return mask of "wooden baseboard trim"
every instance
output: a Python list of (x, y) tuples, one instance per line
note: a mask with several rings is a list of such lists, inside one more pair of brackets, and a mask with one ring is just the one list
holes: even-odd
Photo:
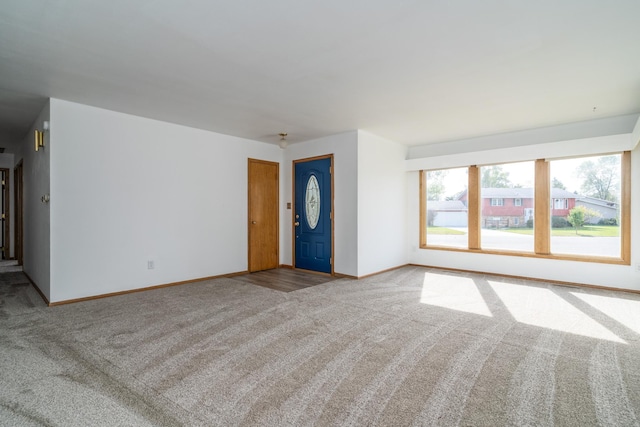
[(369, 274), (361, 276), (356, 276), (339, 273), (334, 273), (334, 276), (338, 278), (343, 278), (355, 280), (358, 280), (367, 278), (381, 274), (395, 270), (396, 270), (407, 266), (411, 264), (405, 264), (390, 268)]
[(338, 278), (342, 278), (347, 279), (357, 280), (358, 278), (359, 277), (340, 273), (334, 273), (334, 277)]
[(511, 275), (489, 272), (443, 267), (418, 264), (407, 264), (410, 266), (431, 268), (440, 270), (460, 272), (468, 273), (483, 274), (506, 278), (528, 280), (537, 282), (550, 283), (555, 285), (576, 287), (623, 292), (627, 293), (640, 294), (640, 290), (635, 290), (586, 284), (575, 282), (562, 281), (522, 276)]
[(31, 278), (27, 273), (23, 271), (23, 273), (40, 296), (47, 305), (48, 306), (52, 305), (51, 304), (48, 299), (44, 294), (39, 287)]
[(404, 264), (402, 265), (401, 265), (383, 270), (373, 273), (361, 276), (358, 276), (357, 279), (363, 279), (367, 278), (381, 274), (399, 269), (407, 266), (410, 264)]
[(240, 272), (230, 273), (226, 274), (193, 279), (183, 281), (175, 282), (128, 290), (85, 297), (75, 299), (65, 300), (48, 303), (49, 306), (55, 306), (93, 300), (128, 294), (176, 286), (192, 283), (223, 278), (230, 278), (249, 273), (246, 271), (242, 271)]
[(285, 264), (281, 264), (280, 263), (279, 268), (288, 269), (293, 269), (293, 267), (294, 266)]

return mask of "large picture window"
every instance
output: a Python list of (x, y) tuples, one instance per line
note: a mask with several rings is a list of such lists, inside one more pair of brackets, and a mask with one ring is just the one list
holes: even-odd
[(431, 245), (460, 248), (468, 248), (468, 212), (466, 195), (467, 191), (468, 175), (467, 168), (458, 168), (456, 169), (438, 170), (426, 172), (423, 177), (426, 180), (424, 184), (426, 201), (426, 222), (425, 233), (426, 241)]
[(630, 152), (557, 160), (539, 159), (535, 161), (439, 170), (421, 172), (420, 200), (421, 217), (420, 247), (425, 248), (470, 251), (497, 254), (518, 254), (524, 256), (630, 265)]
[(551, 196), (554, 200), (551, 227), (551, 254), (570, 254), (596, 256), (617, 257), (621, 256), (621, 244), (620, 221), (621, 214), (622, 154), (550, 161), (551, 183), (552, 183)]
[(481, 185), (481, 219), (480, 223), (481, 231), (481, 248), (514, 251), (532, 252), (534, 248), (533, 226), (534, 204), (533, 196), (534, 176), (534, 161), (517, 163), (486, 166), (480, 167)]

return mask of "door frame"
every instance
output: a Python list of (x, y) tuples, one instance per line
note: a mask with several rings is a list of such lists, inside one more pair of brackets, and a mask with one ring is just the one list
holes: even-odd
[(23, 168), (23, 159), (21, 159), (14, 168), (14, 212), (15, 216), (14, 237), (14, 258), (18, 261), (18, 265), (23, 265), (24, 243), (24, 223), (23, 200), (23, 186), (24, 188), (23, 177), (24, 173)]
[(11, 239), (10, 227), (11, 223), (10, 218), (10, 168), (0, 168), (0, 172), (2, 172), (2, 177), (4, 182), (2, 182), (2, 199), (3, 197), (2, 211), (4, 226), (3, 232), (2, 259), (6, 260), (10, 259)]
[(280, 255), (279, 246), (280, 242), (279, 237), (280, 230), (279, 226), (280, 220), (280, 163), (252, 158), (248, 158), (247, 167), (247, 225), (248, 229), (247, 240), (248, 245), (247, 250), (248, 259), (247, 260), (247, 271), (252, 272), (251, 268), (252, 256), (251, 250), (252, 216), (253, 213), (251, 195), (251, 163), (259, 163), (271, 165), (275, 165), (276, 169), (277, 182), (276, 195), (276, 204), (277, 208), (276, 225), (276, 254), (277, 262), (275, 268), (280, 267)]
[[(292, 163), (292, 197), (293, 201), (292, 206), (291, 222), (292, 242), (292, 267), (294, 270), (309, 271), (316, 274), (335, 276), (335, 218), (334, 199), (335, 195), (334, 186), (334, 153), (295, 160)], [(331, 158), (330, 169), (331, 211), (330, 209), (331, 233), (331, 273), (326, 273), (302, 269), (297, 269), (295, 266), (296, 240), (295, 236), (296, 194), (296, 185), (295, 168), (298, 163), (302, 163)]]

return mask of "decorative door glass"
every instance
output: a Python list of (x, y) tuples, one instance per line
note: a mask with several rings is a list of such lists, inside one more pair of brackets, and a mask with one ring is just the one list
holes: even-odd
[(318, 223), (320, 215), (320, 191), (318, 182), (315, 175), (311, 175), (306, 185), (305, 200), (305, 211), (307, 223), (311, 229), (315, 229)]

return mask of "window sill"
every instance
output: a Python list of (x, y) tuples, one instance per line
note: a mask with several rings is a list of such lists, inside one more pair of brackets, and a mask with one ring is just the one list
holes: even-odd
[(495, 250), (473, 249), (451, 247), (430, 245), (421, 245), (419, 249), (431, 250), (448, 251), (468, 253), (473, 253), (493, 255), (512, 256), (546, 259), (595, 263), (619, 265), (631, 265), (630, 260), (625, 260), (621, 258), (611, 257), (597, 257), (586, 255), (556, 254), (538, 254), (531, 252), (525, 252), (502, 250)]

